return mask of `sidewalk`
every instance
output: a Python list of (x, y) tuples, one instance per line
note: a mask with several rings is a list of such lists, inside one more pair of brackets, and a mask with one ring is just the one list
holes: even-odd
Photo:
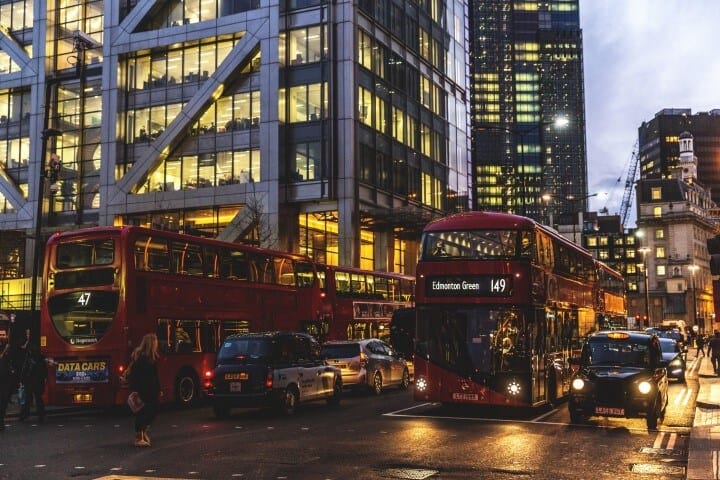
[(720, 377), (715, 376), (710, 358), (701, 356), (698, 374), (699, 382), (695, 416), (688, 446), (687, 480), (720, 480)]

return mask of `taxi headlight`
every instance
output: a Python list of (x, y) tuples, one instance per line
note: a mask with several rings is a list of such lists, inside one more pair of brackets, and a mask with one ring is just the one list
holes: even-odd
[(643, 394), (647, 394), (652, 390), (652, 386), (650, 382), (646, 381), (643, 381), (638, 384), (638, 388), (639, 392)]
[(575, 390), (581, 390), (583, 389), (585, 385), (585, 381), (581, 378), (575, 378), (572, 382), (572, 388)]

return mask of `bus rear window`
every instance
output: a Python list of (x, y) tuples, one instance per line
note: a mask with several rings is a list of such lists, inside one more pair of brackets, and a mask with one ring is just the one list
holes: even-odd
[(113, 263), (114, 259), (114, 240), (110, 239), (102, 240), (84, 240), (59, 244), (57, 247), (57, 268), (62, 269), (69, 268), (84, 267), (96, 265), (108, 265)]
[[(470, 231), (445, 231), (439, 232), (431, 231), (423, 234), (421, 260), (470, 259), (499, 259), (516, 258), (519, 251), (522, 256), (529, 255), (530, 249), (531, 235), (525, 231), (522, 236), (518, 230), (474, 230)], [(520, 236), (523, 240), (523, 245), (519, 245)]]
[(48, 309), (52, 323), (60, 337), (72, 345), (91, 345), (97, 343), (109, 329), (117, 311), (119, 295), (115, 292), (89, 291), (78, 291), (51, 297), (48, 302)]

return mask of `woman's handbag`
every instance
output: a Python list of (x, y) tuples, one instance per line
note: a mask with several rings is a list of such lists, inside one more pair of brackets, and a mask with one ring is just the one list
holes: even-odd
[(140, 396), (138, 392), (134, 391), (129, 394), (127, 401), (128, 405), (133, 413), (137, 413), (139, 411), (144, 407), (144, 403)]

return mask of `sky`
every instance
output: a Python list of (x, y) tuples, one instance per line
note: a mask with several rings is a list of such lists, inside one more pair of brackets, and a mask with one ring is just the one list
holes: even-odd
[[(642, 122), (651, 120), (661, 110), (667, 108), (690, 108), (693, 114), (720, 108), (720, 55), (717, 50), (720, 43), (720, 0), (580, 0), (580, 24), (583, 34), (586, 123), (586, 133), (588, 153), (588, 194), (599, 193), (589, 200), (589, 209), (594, 212), (606, 206), (611, 214), (619, 214), (629, 165), (638, 136), (638, 129)], [(636, 205), (633, 200), (627, 227), (634, 227)]]

